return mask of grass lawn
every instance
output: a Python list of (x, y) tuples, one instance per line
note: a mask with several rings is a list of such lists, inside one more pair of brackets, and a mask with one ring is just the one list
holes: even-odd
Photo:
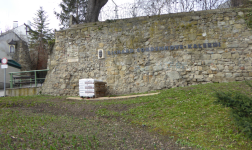
[(229, 91), (237, 90), (248, 95), (252, 94), (250, 88), (243, 82), (231, 82), (233, 83), (210, 84), (198, 85), (187, 87), (164, 90), (159, 91), (161, 94), (124, 100), (86, 101), (72, 101), (66, 100), (66, 97), (42, 96), (14, 97), (10, 97), (0, 98), (0, 147), (3, 149), (93, 149), (173, 149), (232, 149), (247, 150), (252, 149), (252, 141), (248, 139), (242, 134), (238, 130), (229, 114), (230, 109), (212, 103), (215, 101), (214, 90)]

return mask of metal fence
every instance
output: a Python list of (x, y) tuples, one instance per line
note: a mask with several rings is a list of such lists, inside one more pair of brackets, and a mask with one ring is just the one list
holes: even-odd
[(34, 85), (36, 88), (39, 84), (43, 85), (42, 84), (45, 80), (45, 78), (44, 77), (40, 77), (40, 75), (38, 75), (42, 72), (46, 72), (49, 70), (33, 70), (29, 71), (13, 72), (8, 73), (10, 74), (10, 88), (19, 87), (20, 87), (20, 88), (28, 85), (28, 86), (32, 87)]
[(218, 9), (227, 8), (231, 7), (230, 0), (177, 0), (157, 0), (149, 1), (151, 0), (147, 0), (140, 3), (127, 3), (119, 5), (116, 5), (113, 1), (109, 1), (102, 9), (100, 13), (99, 18), (100, 21), (111, 20), (129, 18), (131, 18), (143, 16), (149, 16), (165, 14), (174, 13), (184, 12), (197, 11), (203, 10)]

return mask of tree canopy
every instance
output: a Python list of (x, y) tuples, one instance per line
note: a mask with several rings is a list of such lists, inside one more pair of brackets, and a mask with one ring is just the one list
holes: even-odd
[(109, 0), (62, 0), (62, 2), (60, 4), (61, 12), (57, 12), (55, 11), (54, 13), (60, 21), (61, 29), (69, 27), (69, 23), (70, 17), (72, 14), (77, 23), (92, 22), (98, 21), (98, 17), (101, 9), (108, 1)]
[(47, 59), (49, 51), (50, 46), (49, 43), (48, 45), (49, 41), (53, 40), (53, 35), (51, 30), (48, 26), (49, 24), (47, 19), (48, 17), (42, 7), (41, 6), (35, 15), (37, 17), (33, 18), (32, 28), (31, 26), (30, 31), (30, 37), (31, 35), (30, 42), (30, 49), (34, 50), (33, 51), (31, 55), (33, 55), (32, 58), (32, 63), (34, 64), (33, 69), (45, 69), (47, 66)]

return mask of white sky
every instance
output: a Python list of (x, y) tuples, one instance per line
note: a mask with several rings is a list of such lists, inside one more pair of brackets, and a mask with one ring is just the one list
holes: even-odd
[[(35, 14), (41, 5), (43, 8), (47, 13), (48, 17), (49, 27), (53, 29), (59, 29), (59, 22), (53, 13), (55, 9), (58, 13), (60, 10), (59, 5), (62, 0), (0, 0), (0, 32), (5, 32), (6, 27), (7, 28), (12, 29), (13, 27), (13, 21), (18, 21), (18, 25), (21, 25), (25, 23), (27, 24), (27, 23), (29, 19), (32, 23), (35, 16)], [(130, 2), (134, 2), (134, 0), (114, 0), (114, 2), (118, 5)], [(112, 4), (112, 0), (108, 0), (110, 1), (103, 7), (105, 7)]]

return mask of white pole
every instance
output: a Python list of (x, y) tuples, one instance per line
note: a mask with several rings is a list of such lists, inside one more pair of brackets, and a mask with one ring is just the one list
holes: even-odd
[(6, 95), (6, 67), (4, 70), (4, 98)]

